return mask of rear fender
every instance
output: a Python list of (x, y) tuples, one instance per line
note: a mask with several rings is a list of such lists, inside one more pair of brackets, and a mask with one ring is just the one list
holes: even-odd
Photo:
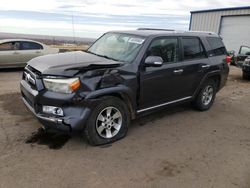
[[(218, 86), (220, 85), (221, 75), (219, 70), (214, 71), (210, 72), (204, 76), (199, 85), (195, 91), (193, 95), (193, 98), (195, 98), (198, 94), (204, 84), (207, 80), (212, 78), (217, 77), (219, 78), (217, 85)], [(219, 89), (219, 88), (220, 87), (216, 88)]]

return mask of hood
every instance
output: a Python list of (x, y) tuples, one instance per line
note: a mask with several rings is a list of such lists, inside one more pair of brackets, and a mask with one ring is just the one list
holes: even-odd
[(40, 72), (45, 75), (66, 76), (72, 76), (83, 70), (84, 71), (93, 69), (102, 68), (116, 67), (121, 65), (123, 63), (112, 60), (101, 57), (88, 53), (80, 51), (76, 51), (78, 52), (69, 52), (49, 55), (41, 56), (33, 59), (28, 62), (28, 65), (32, 67)]

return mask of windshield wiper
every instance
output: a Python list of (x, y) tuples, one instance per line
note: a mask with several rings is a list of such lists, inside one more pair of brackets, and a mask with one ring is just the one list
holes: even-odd
[(118, 60), (113, 58), (105, 55), (96, 54), (96, 53), (89, 51), (86, 52), (100, 57), (101, 57), (112, 60), (116, 61), (120, 61)]

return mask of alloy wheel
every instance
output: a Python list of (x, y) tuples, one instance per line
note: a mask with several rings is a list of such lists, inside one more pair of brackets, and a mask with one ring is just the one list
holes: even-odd
[(112, 138), (116, 135), (117, 135), (121, 128), (122, 124), (122, 115), (120, 111), (117, 108), (113, 107), (107, 107), (101, 111), (97, 117), (96, 122), (96, 128), (97, 132), (101, 137), (106, 139), (108, 138)]
[(202, 101), (203, 105), (209, 105), (213, 98), (214, 91), (213, 87), (209, 85), (209, 86), (206, 87), (203, 92), (202, 97)]

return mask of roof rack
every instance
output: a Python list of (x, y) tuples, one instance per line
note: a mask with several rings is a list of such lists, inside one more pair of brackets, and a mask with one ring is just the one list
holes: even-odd
[(205, 31), (188, 31), (186, 32), (195, 33), (202, 33), (211, 35), (216, 34), (215, 32)]
[(149, 30), (162, 31), (174, 31), (176, 30), (170, 29), (165, 29), (151, 28), (139, 28), (136, 30)]

